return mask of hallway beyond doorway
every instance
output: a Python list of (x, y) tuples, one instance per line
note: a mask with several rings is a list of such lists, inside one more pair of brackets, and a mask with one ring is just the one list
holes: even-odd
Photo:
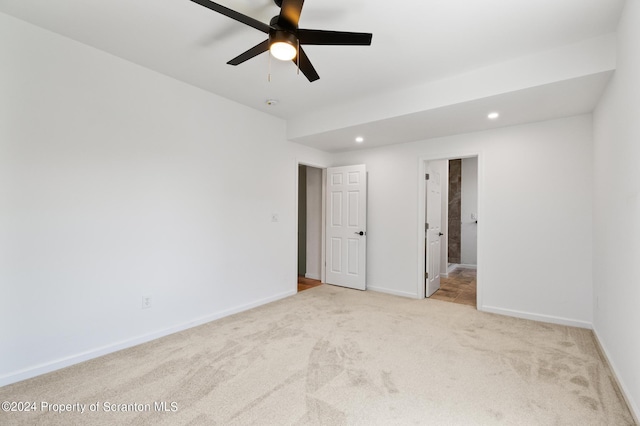
[(447, 277), (441, 276), (441, 283), (440, 288), (429, 298), (433, 299), (461, 304), (477, 307), (476, 282), (476, 269), (471, 269), (459, 267), (449, 273)]

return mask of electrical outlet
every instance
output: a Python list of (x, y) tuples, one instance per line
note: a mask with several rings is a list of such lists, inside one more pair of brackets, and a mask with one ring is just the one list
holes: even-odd
[(151, 307), (153, 299), (151, 295), (144, 295), (142, 298), (142, 309), (147, 309)]

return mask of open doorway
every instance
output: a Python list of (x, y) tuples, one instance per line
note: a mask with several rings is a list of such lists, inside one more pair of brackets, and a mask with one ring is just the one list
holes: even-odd
[(298, 264), (297, 268), (298, 282), (298, 292), (321, 285), (322, 239), (322, 196), (323, 169), (300, 164), (298, 168)]
[(477, 287), (477, 237), (478, 215), (478, 156), (462, 158), (453, 158), (425, 162), (426, 179), (425, 192), (425, 296), (434, 299), (474, 306), (478, 306)]

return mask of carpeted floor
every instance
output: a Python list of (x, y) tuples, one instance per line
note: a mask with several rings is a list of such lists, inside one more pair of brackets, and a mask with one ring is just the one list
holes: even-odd
[[(0, 412), (0, 424), (46, 425), (50, 424), (269, 425), (311, 424), (334, 425), (633, 425), (632, 418), (588, 330), (545, 324), (479, 312), (471, 307), (433, 300), (413, 300), (372, 292), (362, 292), (324, 285), (264, 306), (145, 344), (30, 380), (0, 388), (0, 401), (35, 401), (39, 410), (33, 413)], [(85, 404), (85, 413), (42, 412), (43, 404)], [(143, 410), (126, 412), (124, 408)]]

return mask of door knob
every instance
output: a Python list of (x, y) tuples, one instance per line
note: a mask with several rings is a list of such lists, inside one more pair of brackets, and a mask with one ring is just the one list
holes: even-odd
[(358, 231), (360, 232), (355, 232), (356, 236), (357, 235), (363, 236), (364, 234), (364, 232), (362, 231)]
[(443, 236), (444, 234), (440, 232), (439, 233), (438, 235), (440, 236)]

